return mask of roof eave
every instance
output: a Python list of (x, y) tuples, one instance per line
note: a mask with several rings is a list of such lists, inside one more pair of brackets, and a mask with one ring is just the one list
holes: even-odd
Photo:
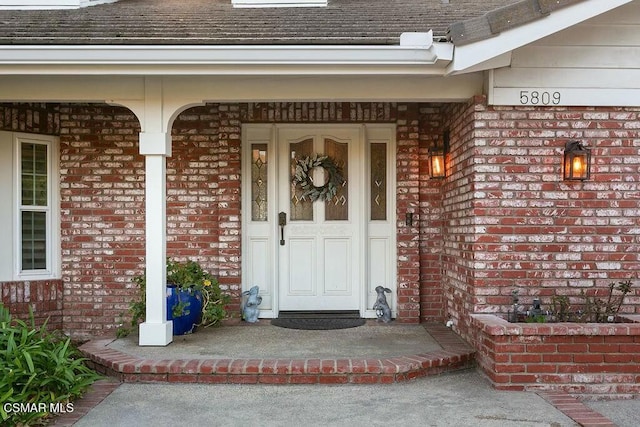
[(62, 45), (14, 46), (10, 45), (0, 46), (0, 74), (131, 74), (139, 75), (214, 74), (373, 74), (442, 74), (453, 57), (453, 45), (449, 43), (432, 43), (419, 46), (335, 45), (262, 45), (224, 46), (162, 46), (132, 45), (70, 46)]
[(455, 51), (453, 61), (448, 65), (446, 75), (452, 75), (480, 71), (509, 65), (510, 52), (528, 44), (629, 3), (634, 0), (586, 0), (579, 3), (573, 4), (546, 14), (542, 14), (536, 19), (504, 30), (495, 35), (489, 36), (472, 41), (465, 40), (456, 42), (454, 37)]

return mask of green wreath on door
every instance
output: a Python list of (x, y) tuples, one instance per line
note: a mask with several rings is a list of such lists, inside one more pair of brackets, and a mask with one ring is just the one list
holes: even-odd
[[(331, 200), (337, 194), (338, 188), (344, 184), (346, 180), (343, 176), (342, 169), (330, 156), (314, 154), (312, 156), (308, 156), (297, 160), (295, 169), (292, 180), (293, 184), (300, 187), (303, 192), (300, 198), (309, 197), (312, 202), (319, 201)], [(321, 167), (326, 171), (328, 178), (323, 186), (316, 186), (313, 181), (311, 174), (313, 169)]]

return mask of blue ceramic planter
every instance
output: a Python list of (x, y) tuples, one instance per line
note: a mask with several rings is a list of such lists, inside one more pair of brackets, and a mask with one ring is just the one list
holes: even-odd
[[(173, 335), (184, 335), (193, 332), (195, 326), (200, 320), (202, 309), (202, 296), (200, 292), (184, 290), (178, 290), (177, 285), (167, 284), (167, 320), (173, 320)], [(173, 318), (173, 307), (180, 302), (186, 302), (185, 315)]]

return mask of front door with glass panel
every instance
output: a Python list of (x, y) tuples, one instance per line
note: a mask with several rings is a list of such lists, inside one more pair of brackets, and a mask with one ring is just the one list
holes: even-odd
[[(278, 236), (279, 260), (278, 283), (279, 309), (284, 311), (293, 310), (317, 311), (328, 310), (359, 310), (364, 271), (363, 227), (363, 175), (364, 151), (360, 127), (326, 128), (293, 127), (278, 129), (276, 137), (278, 156)], [(299, 165), (302, 169), (296, 178), (296, 169)]]

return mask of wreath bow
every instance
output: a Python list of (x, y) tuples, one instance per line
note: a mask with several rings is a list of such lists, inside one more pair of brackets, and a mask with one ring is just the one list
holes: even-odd
[[(292, 180), (293, 184), (300, 187), (303, 191), (301, 198), (308, 196), (312, 202), (319, 200), (330, 200), (337, 194), (338, 188), (344, 184), (345, 180), (342, 173), (342, 170), (331, 157), (324, 155), (320, 155), (316, 154), (302, 158), (296, 161), (296, 166)], [(321, 167), (328, 173), (328, 180), (324, 185), (320, 186), (315, 185), (310, 174), (312, 170), (317, 167)]]

